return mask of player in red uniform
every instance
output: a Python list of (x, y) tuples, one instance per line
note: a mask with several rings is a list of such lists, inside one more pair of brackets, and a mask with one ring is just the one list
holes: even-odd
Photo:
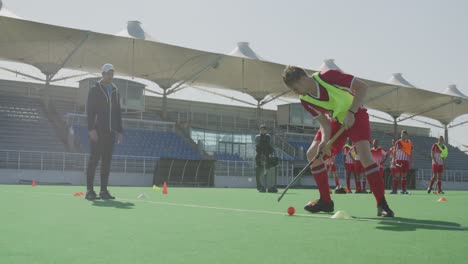
[(344, 162), (345, 164), (346, 181), (347, 193), (352, 193), (351, 189), (351, 185), (350, 182), (351, 176), (355, 177), (354, 174), (354, 160), (352, 156), (351, 155), (352, 144), (350, 139), (348, 138), (347, 144), (343, 147)]
[[(401, 180), (401, 190), (402, 188), (401, 194), (409, 194), (406, 187), (407, 181), (407, 175), (409, 171), (412, 161), (412, 157), (413, 147), (411, 140), (408, 139), (407, 131), (402, 129), (401, 135), (401, 139), (395, 143), (395, 149), (394, 154), (395, 158), (396, 174)], [(398, 182), (393, 181), (393, 188), (391, 194), (396, 194), (397, 192)]]
[(443, 174), (444, 170), (444, 162), (447, 157), (448, 153), (448, 148), (444, 144), (444, 137), (440, 136), (437, 143), (433, 144), (431, 151), (432, 163), (432, 169), (433, 175), (430, 182), (428, 189), (427, 188), (428, 193), (431, 193), (433, 187), (434, 181), (435, 180), (437, 180), (437, 185), (439, 195), (445, 193), (443, 192), (441, 187), (442, 185), (441, 178)]
[(366, 186), (366, 180), (364, 176), (364, 169), (362, 163), (361, 163), (359, 154), (355, 145), (354, 145), (352, 149), (351, 150), (351, 154), (354, 160), (354, 168), (355, 182), (355, 186), (356, 188), (355, 193), (367, 193)]
[(329, 175), (334, 178), (335, 184), (335, 190), (339, 185), (340, 187), (339, 180), (337, 173), (337, 168), (335, 162), (335, 155), (332, 155), (326, 159), (326, 168)]
[[(390, 164), (390, 170), (392, 178), (393, 184), (392, 186), (395, 186), (397, 189), (398, 187), (398, 181), (396, 177), (396, 173), (395, 158), (394, 152), (395, 149), (394, 144), (395, 146), (395, 141), (396, 140), (392, 139), (392, 146), (389, 150), (389, 154), (391, 159)], [(396, 182), (396, 187), (395, 185)]]
[[(336, 70), (331, 70), (314, 73), (311, 77), (301, 68), (288, 65), (283, 74), (283, 81), (289, 88), (299, 95), (303, 106), (320, 123), (320, 129), (307, 152), (307, 156), (310, 161), (322, 150), (325, 156), (339, 153), (348, 137), (354, 142), (360, 155), (361, 161), (365, 169), (365, 174), (369, 182), (377, 203), (377, 216), (393, 217), (394, 213), (389, 207), (385, 198), (383, 178), (379, 176), (379, 168), (372, 159), (370, 151), (370, 125), (367, 109), (363, 107), (364, 99), (367, 93), (368, 87), (364, 82), (353, 76)], [(310, 167), (320, 193), (320, 199), (307, 205), (303, 208), (311, 213), (321, 212), (334, 212), (334, 204), (330, 196), (327, 174), (322, 159), (317, 159)], [(346, 129), (334, 143), (331, 150), (325, 147), (330, 138), (339, 131), (342, 126)]]
[(386, 160), (387, 160), (388, 156), (388, 152), (384, 149), (378, 145), (378, 140), (376, 139), (374, 139), (372, 144), (373, 144), (371, 151), (373, 158), (374, 162), (379, 166), (380, 170), (380, 176), (383, 177), (384, 173), (384, 169), (383, 165)]

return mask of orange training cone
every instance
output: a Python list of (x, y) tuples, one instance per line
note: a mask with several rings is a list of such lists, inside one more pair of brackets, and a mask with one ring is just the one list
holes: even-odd
[(168, 194), (167, 187), (167, 185), (165, 181), (163, 184), (163, 188), (162, 193), (164, 194)]
[(438, 202), (447, 202), (447, 199), (444, 197), (440, 197), (442, 198), (438, 199)]
[(32, 187), (35, 187), (36, 185), (36, 183), (33, 179), (32, 183)]

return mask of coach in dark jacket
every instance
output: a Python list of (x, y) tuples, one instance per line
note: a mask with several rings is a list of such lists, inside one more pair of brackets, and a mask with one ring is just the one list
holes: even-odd
[(101, 159), (101, 182), (100, 199), (116, 199), (111, 195), (107, 189), (113, 150), (114, 146), (115, 138), (117, 138), (117, 143), (120, 144), (122, 140), (122, 124), (120, 103), (120, 99), (117, 87), (112, 83), (114, 74), (114, 69), (112, 64), (105, 64), (102, 68), (102, 79), (96, 83), (94, 87), (90, 88), (86, 107), (87, 111), (88, 128), (90, 143), (90, 157), (87, 170), (87, 188), (86, 199), (90, 200), (94, 200), (98, 197), (94, 190), (93, 186), (96, 168)]

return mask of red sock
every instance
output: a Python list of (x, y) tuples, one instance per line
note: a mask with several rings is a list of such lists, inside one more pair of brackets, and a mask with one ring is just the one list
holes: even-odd
[(347, 189), (350, 190), (351, 190), (350, 177), (347, 177), (346, 180)]
[(429, 189), (432, 189), (433, 188), (434, 180), (435, 179), (431, 179), (429, 186)]
[(366, 190), (366, 183), (367, 183), (366, 179), (362, 179), (362, 182), (363, 190)]
[(360, 191), (361, 189), (361, 183), (359, 179), (355, 178), (355, 187), (356, 191)]
[(442, 189), (441, 188), (442, 184), (441, 180), (438, 180), (437, 183), (439, 193)]
[(329, 185), (328, 180), (328, 175), (324, 164), (322, 164), (316, 167), (312, 168), (311, 169), (312, 175), (313, 175), (320, 193), (320, 199), (326, 202), (330, 202), (332, 201), (330, 195)]
[(339, 180), (337, 176), (335, 179), (335, 187), (339, 186), (340, 184), (339, 185)]
[(407, 179), (406, 178), (402, 178), (401, 182), (402, 190), (402, 191), (406, 191), (407, 190), (406, 187), (407, 183)]
[(393, 184), (393, 190), (395, 190), (395, 192), (398, 188), (398, 181), (399, 183), (398, 178), (394, 177), (396, 178), (393, 178), (392, 182)]
[(383, 178), (379, 176), (379, 168), (374, 162), (374, 164), (366, 168), (365, 169), (365, 174), (370, 186), (370, 188), (372, 192), (375, 197), (377, 204), (378, 205), (385, 201), (384, 188), (384, 183)]

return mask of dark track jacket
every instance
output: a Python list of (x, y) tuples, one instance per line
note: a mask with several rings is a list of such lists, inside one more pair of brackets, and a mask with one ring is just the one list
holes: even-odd
[(96, 82), (95, 86), (89, 90), (86, 108), (87, 112), (88, 130), (90, 131), (94, 129), (99, 133), (109, 133), (113, 131), (120, 133), (122, 133), (122, 123), (120, 102), (120, 98), (117, 87), (112, 83), (112, 90), (111, 95), (109, 98), (107, 90), (100, 82)]

